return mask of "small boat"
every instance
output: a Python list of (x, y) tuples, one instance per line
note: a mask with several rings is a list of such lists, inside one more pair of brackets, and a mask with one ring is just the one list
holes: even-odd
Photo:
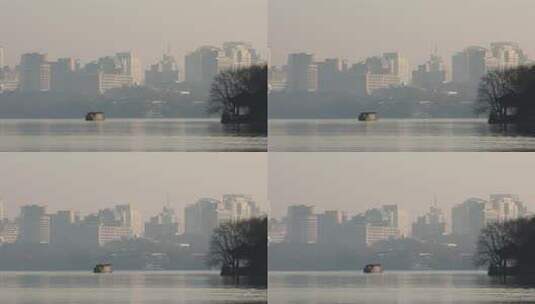
[(363, 268), (363, 272), (366, 273), (382, 273), (384, 270), (382, 265), (380, 264), (368, 264)]
[(103, 112), (88, 112), (85, 117), (85, 120), (88, 121), (103, 121), (105, 120), (105, 116)]
[(96, 273), (112, 273), (112, 269), (111, 264), (98, 264), (94, 267), (93, 272)]
[(361, 112), (358, 118), (359, 121), (375, 121), (378, 119), (377, 114), (376, 112)]

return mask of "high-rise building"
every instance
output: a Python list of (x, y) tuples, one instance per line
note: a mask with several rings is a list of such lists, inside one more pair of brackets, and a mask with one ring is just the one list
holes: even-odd
[(409, 233), (409, 227), (408, 216), (406, 212), (398, 207), (399, 206), (394, 204), (392, 205), (384, 205), (382, 208), (383, 213), (383, 217), (387, 222), (387, 226), (397, 228), (399, 231), (401, 237), (408, 237)]
[(287, 225), (285, 220), (278, 220), (274, 218), (270, 218), (269, 222), (268, 223), (268, 242), (271, 243), (281, 243), (285, 241), (287, 232), (286, 229)]
[(424, 240), (437, 240), (446, 233), (446, 224), (444, 215), (441, 209), (437, 207), (432, 206), (429, 211), (425, 215), (417, 217), (416, 221), (412, 225), (412, 236), (417, 239)]
[(400, 232), (398, 228), (390, 226), (378, 226), (371, 224), (364, 224), (359, 226), (357, 231), (360, 232), (360, 236), (362, 239), (362, 243), (358, 242), (357, 244), (363, 244), (366, 246), (370, 246), (378, 242), (393, 239), (398, 239), (400, 236)]
[(473, 46), (467, 48), (462, 51), (457, 53), (452, 56), (452, 82), (460, 84), (465, 84), (471, 86), (476, 87), (483, 76), (490, 70), (497, 68), (498, 64), (497, 59), (493, 56), (491, 51), (485, 48), (477, 46)]
[(386, 53), (381, 56), (368, 57), (365, 61), (353, 65), (347, 74), (349, 76), (348, 80), (355, 89), (356, 94), (365, 96), (374, 94), (379, 90), (406, 85), (410, 79), (409, 74), (408, 60), (396, 52), (392, 53)]
[(162, 211), (157, 215), (150, 218), (149, 222), (145, 223), (145, 232), (144, 236), (150, 239), (161, 240), (170, 239), (175, 236), (179, 233), (179, 223), (175, 212), (172, 208), (164, 207)]
[(237, 69), (246, 68), (251, 66), (257, 64), (259, 60), (258, 55), (256, 51), (250, 43), (242, 42), (224, 42), (223, 45), (223, 50), (226, 57), (230, 59), (232, 69)]
[(3, 47), (1, 45), (0, 47), (0, 72), (5, 66), (5, 51)]
[(57, 92), (65, 92), (73, 90), (73, 75), (76, 70), (76, 61), (72, 58), (59, 58), (56, 62), (52, 62), (51, 65), (50, 90)]
[(142, 236), (144, 228), (142, 218), (140, 212), (129, 204), (119, 205), (115, 206), (115, 212), (118, 216), (116, 218), (120, 221), (121, 225), (125, 227), (129, 227), (134, 237), (138, 237)]
[(186, 206), (184, 212), (185, 230), (185, 234), (200, 235), (209, 237), (212, 233), (219, 223), (219, 217), (218, 212), (221, 202), (217, 200), (209, 198), (198, 199), (197, 203)]
[(185, 56), (185, 79), (187, 83), (203, 86), (209, 86), (217, 74), (221, 71), (226, 69), (230, 69), (232, 64), (229, 58), (225, 57), (223, 51), (219, 48), (211, 46), (202, 46)]
[(286, 89), (287, 83), (287, 66), (280, 67), (276, 66), (273, 66), (269, 68), (268, 73), (268, 89), (271, 91), (283, 91)]
[(346, 218), (345, 214), (343, 212), (336, 210), (328, 210), (323, 213), (318, 215), (318, 242), (323, 244), (328, 243), (334, 243), (339, 241), (341, 234), (342, 224), (345, 222)]
[(503, 70), (517, 67), (526, 63), (528, 60), (527, 56), (517, 43), (511, 42), (492, 42), (490, 48), (492, 55), (496, 58), (497, 62), (497, 67)]
[(287, 217), (287, 230), (286, 239), (289, 243), (308, 244), (316, 243), (318, 239), (318, 217), (314, 213), (314, 206), (298, 205), (288, 206)]
[(46, 206), (30, 205), (21, 207), (20, 220), (20, 235), (19, 240), (21, 243), (36, 244), (48, 244), (50, 240), (50, 216), (46, 215)]
[(143, 77), (141, 63), (140, 59), (136, 56), (134, 52), (121, 52), (116, 54), (116, 58), (119, 60), (121, 68), (121, 74), (127, 75), (131, 76), (134, 85), (141, 85), (143, 81)]
[(330, 92), (339, 91), (341, 88), (341, 80), (343, 69), (343, 63), (340, 59), (336, 58), (326, 59), (322, 62), (317, 63), (318, 70), (317, 74), (318, 84), (318, 91), (323, 92)]
[(312, 54), (300, 53), (288, 54), (287, 71), (287, 83), (286, 87), (288, 91), (298, 92), (316, 91), (318, 84), (318, 66), (314, 62), (314, 57)]
[(20, 90), (24, 92), (30, 92), (49, 91), (50, 87), (51, 67), (46, 54), (32, 53), (28, 53), (21, 56), (20, 69)]
[(235, 221), (246, 220), (255, 217), (259, 215), (259, 210), (255, 202), (250, 195), (238, 194), (227, 194), (223, 196), (222, 204), (223, 202), (223, 208), (229, 212), (230, 212), (231, 220)]
[(50, 215), (50, 243), (54, 245), (58, 245), (69, 244), (72, 239), (72, 233), (74, 226), (79, 220), (79, 215), (75, 211), (71, 210), (61, 210), (54, 214)]
[(493, 194), (488, 201), (480, 199), (470, 199), (459, 205), (452, 208), (452, 233), (476, 238), (484, 227), (488, 224), (498, 222), (503, 222), (516, 219), (526, 215), (527, 211), (526, 208), (516, 195), (510, 194)]
[(179, 81), (179, 71), (178, 66), (174, 57), (169, 54), (164, 54), (162, 58), (158, 63), (151, 65), (149, 70), (145, 71), (145, 85), (156, 88), (163, 88), (168, 87), (175, 84)]
[(433, 54), (428, 61), (421, 65), (419, 65), (417, 70), (412, 72), (412, 84), (417, 87), (425, 89), (430, 91), (438, 89), (446, 80), (447, 72), (442, 58), (434, 54)]
[(500, 222), (503, 222), (516, 219), (525, 216), (527, 212), (526, 208), (520, 200), (518, 196), (513, 194), (491, 194), (489, 200), (487, 209), (487, 213), (492, 211), (496, 216), (493, 220)]
[(466, 236), (475, 239), (479, 234), (481, 230), (485, 225), (486, 220), (485, 217), (485, 206), (488, 201), (476, 198), (471, 198), (460, 204), (453, 207), (451, 212), (452, 220), (452, 233), (458, 235)]
[(91, 95), (97, 95), (105, 93), (109, 90), (126, 87), (130, 87), (137, 84), (141, 81), (139, 61), (132, 52), (117, 53), (115, 56), (110, 56), (102, 57), (85, 65), (83, 69), (76, 69), (76, 73), (72, 74), (71, 89), (76, 92)]
[(403, 56), (398, 52), (392, 52), (388, 53), (383, 53), (383, 57), (388, 63), (389, 70), (389, 74), (393, 75), (398, 76), (402, 85), (407, 85), (410, 83), (410, 79), (409, 64), (408, 59)]
[(0, 198), (0, 223), (1, 223), (6, 220), (7, 220), (7, 217), (5, 211), (5, 207), (4, 203)]
[(19, 225), (18, 223), (5, 220), (1, 223), (0, 224), (0, 243), (14, 243), (18, 240), (19, 236)]
[(10, 68), (6, 66), (2, 69), (0, 69), (0, 92), (8, 92), (15, 91), (19, 89), (19, 69), (17, 68)]

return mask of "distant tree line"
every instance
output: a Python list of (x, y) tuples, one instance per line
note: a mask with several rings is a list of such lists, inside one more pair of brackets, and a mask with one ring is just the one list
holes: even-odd
[[(281, 271), (344, 271), (348, 270), (359, 271), (368, 263), (381, 263), (386, 270), (408, 270), (421, 269), (444, 270), (472, 270), (476, 269), (470, 256), (474, 251), (473, 242), (469, 245), (461, 240), (448, 239), (426, 242), (409, 238), (395, 240), (395, 239), (377, 242), (368, 247), (355, 245), (350, 242), (336, 242), (325, 244), (306, 244), (274, 243), (269, 245), (269, 269)], [(448, 243), (455, 243), (459, 246), (448, 246)]]
[(113, 241), (101, 247), (86, 247), (45, 244), (5, 244), (0, 247), (0, 270), (74, 270), (89, 271), (98, 263), (106, 262), (113, 265), (114, 270), (144, 270), (151, 260), (154, 254), (165, 254), (165, 259), (160, 266), (167, 270), (208, 270), (205, 260), (197, 255), (207, 250), (195, 245), (185, 247), (176, 242), (160, 242), (140, 238), (133, 239)]
[(523, 124), (530, 123), (535, 123), (535, 66), (523, 66), (504, 70), (494, 70), (487, 73), (481, 80), (478, 91), (478, 103), (476, 109), (476, 113), (488, 113), (489, 117), (489, 123), (497, 123), (501, 124), (514, 123), (519, 123)]
[(480, 266), (487, 266), (490, 275), (510, 275), (535, 274), (535, 261), (533, 258), (535, 255), (535, 218), (522, 218), (514, 220), (489, 224), (482, 231), (478, 241), (476, 259), (476, 264)]
[(182, 94), (177, 91), (166, 91), (143, 86), (111, 89), (104, 94), (89, 95), (72, 92), (9, 92), (0, 94), (0, 118), (83, 118), (88, 111), (102, 111), (110, 118), (144, 118), (156, 111), (161, 117), (172, 118), (192, 117), (196, 118), (211, 116), (205, 111), (206, 103), (199, 102), (199, 100), (207, 100), (207, 96), (199, 96), (192, 94)]
[(363, 96), (342, 92), (273, 92), (269, 94), (269, 118), (290, 119), (294, 118), (305, 119), (355, 119), (360, 112), (369, 111), (378, 112), (380, 118), (473, 118), (477, 116), (473, 111), (474, 105), (466, 100), (473, 100), (460, 95), (450, 95), (428, 92), (415, 88), (405, 87), (386, 89), (374, 96)]

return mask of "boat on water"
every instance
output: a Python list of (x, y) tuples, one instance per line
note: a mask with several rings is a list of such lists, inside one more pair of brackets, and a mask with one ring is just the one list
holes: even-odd
[(378, 120), (378, 117), (376, 112), (361, 112), (359, 115), (358, 120), (361, 121), (374, 121)]
[(85, 120), (88, 121), (103, 121), (105, 120), (105, 116), (103, 112), (88, 112), (85, 117)]
[(382, 273), (384, 270), (382, 265), (380, 264), (368, 264), (363, 268), (363, 272), (366, 273)]
[(94, 267), (93, 272), (96, 273), (112, 273), (112, 265), (110, 264), (98, 264)]

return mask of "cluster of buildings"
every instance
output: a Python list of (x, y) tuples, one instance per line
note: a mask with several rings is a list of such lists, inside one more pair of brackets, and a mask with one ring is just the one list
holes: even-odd
[(81, 217), (79, 212), (72, 210), (60, 210), (55, 213), (48, 212), (46, 206), (38, 205), (27, 205), (21, 207), (19, 216), (14, 220), (10, 220), (5, 216), (3, 204), (0, 204), (0, 244), (10, 243), (31, 244), (50, 244), (62, 246), (75, 246), (79, 248), (89, 248), (102, 246), (110, 242), (125, 239), (143, 238), (162, 241), (167, 240), (173, 240), (178, 236), (184, 234), (206, 238), (211, 236), (213, 230), (224, 221), (236, 221), (260, 216), (261, 212), (252, 198), (248, 195), (236, 194), (223, 195), (222, 200), (203, 198), (185, 208), (184, 213), (185, 226), (180, 222), (176, 213), (173, 209), (167, 206), (163, 208), (161, 212), (151, 217), (144, 223), (143, 218), (139, 211), (129, 204), (118, 205)]
[(472, 198), (452, 208), (451, 212), (452, 224), (451, 234), (465, 236), (471, 239), (476, 239), (480, 232), (487, 224), (512, 220), (529, 215), (527, 209), (518, 196), (509, 194), (496, 194), (490, 196), (488, 200), (484, 200), (476, 198)]
[(214, 78), (219, 72), (230, 69), (234, 70), (262, 63), (258, 52), (253, 48), (251, 44), (242, 42), (225, 42), (222, 47), (206, 46), (200, 47), (185, 57), (185, 79), (186, 83), (208, 88)]
[(169, 51), (165, 53), (159, 61), (149, 66), (143, 74), (143, 67), (138, 55), (133, 52), (122, 52), (112, 55), (99, 58), (82, 66), (79, 60), (74, 58), (60, 58), (54, 61), (49, 59), (47, 54), (35, 53), (27, 53), (21, 55), (20, 63), (15, 67), (5, 66), (5, 50), (0, 45), (0, 93), (13, 91), (30, 92), (74, 92), (84, 94), (102, 94), (111, 89), (115, 88), (145, 85), (156, 88), (171, 88), (182, 81), (186, 84), (191, 86), (205, 88), (209, 86), (214, 78), (220, 71), (228, 69), (238, 69), (261, 63), (260, 56), (250, 43), (242, 42), (224, 42), (222, 47), (210, 46), (201, 46), (184, 57), (185, 74), (181, 76), (179, 65)]
[(508, 194), (492, 194), (488, 200), (471, 198), (451, 208), (451, 230), (447, 228), (446, 217), (442, 210), (436, 206), (432, 206), (426, 214), (416, 217), (411, 226), (407, 213), (396, 205), (385, 205), (380, 208), (373, 208), (349, 218), (346, 213), (338, 210), (329, 210), (322, 213), (316, 213), (313, 206), (301, 205), (293, 205), (288, 207), (287, 216), (280, 220), (274, 219), (270, 220), (269, 235), (269, 241), (273, 243), (308, 244), (342, 244), (346, 246), (368, 247), (380, 241), (405, 238), (409, 237), (423, 241), (440, 241), (448, 234), (472, 241), (476, 240), (481, 230), (489, 223), (502, 222), (519, 218), (527, 215), (527, 209), (516, 195)]
[(47, 54), (35, 53), (22, 54), (19, 65), (13, 68), (3, 65), (0, 69), (0, 92), (12, 91), (29, 92), (74, 92), (84, 94), (101, 94), (110, 89), (128, 86), (140, 85), (142, 80), (142, 70), (139, 58), (132, 52), (123, 52), (110, 56), (102, 57), (81, 67), (80, 61), (73, 58), (59, 58), (54, 61), (49, 59)]
[(406, 213), (395, 205), (385, 205), (380, 208), (371, 209), (350, 218), (343, 212), (336, 210), (331, 210), (318, 214), (314, 212), (314, 207), (305, 205), (294, 205), (288, 207), (286, 218), (280, 221), (272, 220), (270, 223), (269, 242), (286, 242), (294, 244), (350, 244), (356, 246), (369, 246), (379, 241), (394, 238), (408, 237), (408, 223)]
[(511, 42), (495, 42), (490, 44), (490, 48), (475, 46), (469, 47), (453, 55), (451, 61), (451, 69), (437, 53), (432, 54), (428, 60), (411, 71), (408, 59), (398, 52), (393, 52), (367, 58), (360, 62), (350, 65), (347, 61), (335, 58), (326, 59), (322, 61), (315, 60), (313, 54), (305, 53), (294, 53), (288, 55), (287, 65), (281, 66), (275, 66), (270, 69), (270, 90), (275, 91), (300, 92), (342, 92), (365, 96), (372, 95), (381, 89), (405, 86), (412, 86), (432, 91), (437, 90), (447, 83), (451, 83), (455, 85), (476, 88), (482, 76), (492, 69), (509, 69), (530, 63), (527, 56), (517, 43)]

